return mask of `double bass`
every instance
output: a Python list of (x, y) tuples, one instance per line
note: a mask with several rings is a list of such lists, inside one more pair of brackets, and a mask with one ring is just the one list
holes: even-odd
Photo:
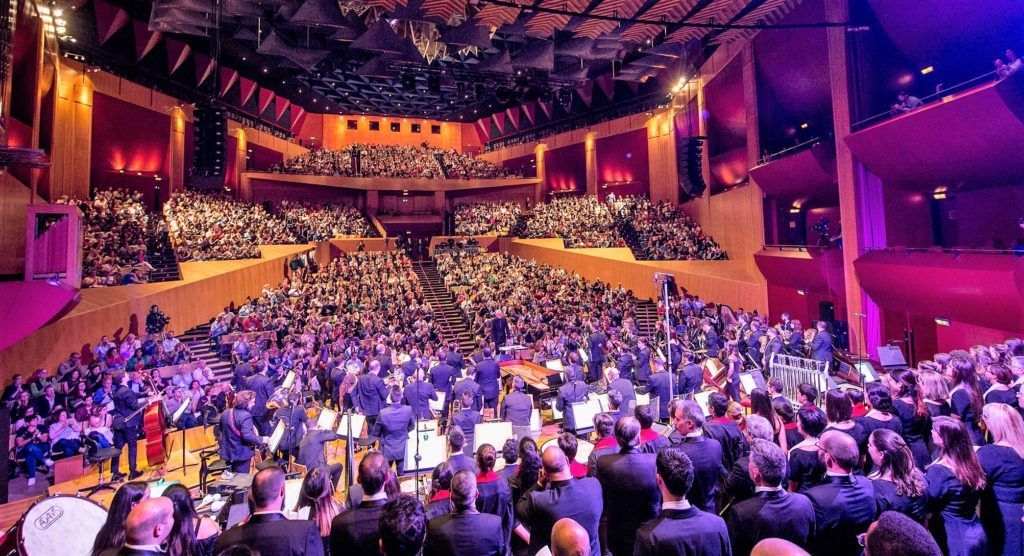
[[(162, 396), (150, 402), (144, 410), (143, 417), (143, 431), (146, 443), (146, 457), (149, 467), (163, 466), (166, 461), (166, 451), (164, 442), (167, 430), (166, 419), (167, 412)], [(155, 386), (150, 378), (150, 385), (156, 393)]]

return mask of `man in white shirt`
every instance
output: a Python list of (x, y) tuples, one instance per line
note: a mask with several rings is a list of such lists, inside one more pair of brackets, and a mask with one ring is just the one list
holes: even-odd
[(165, 352), (169, 354), (173, 353), (177, 346), (180, 342), (174, 335), (173, 331), (166, 331), (165, 339), (161, 342)]

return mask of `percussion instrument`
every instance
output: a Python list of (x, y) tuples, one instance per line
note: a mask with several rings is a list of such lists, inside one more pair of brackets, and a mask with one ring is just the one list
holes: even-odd
[(11, 555), (28, 556), (49, 556), (59, 554), (63, 556), (89, 556), (96, 536), (106, 521), (108, 512), (102, 505), (90, 499), (64, 495), (57, 495), (37, 501), (7, 533), (0, 548), (0, 554), (7, 556)]

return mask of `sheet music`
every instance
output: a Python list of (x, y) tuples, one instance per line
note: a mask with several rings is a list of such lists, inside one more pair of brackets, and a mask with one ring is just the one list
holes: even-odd
[(507, 439), (514, 436), (511, 422), (506, 421), (491, 422), (479, 423), (475, 425), (474, 434), (474, 452), (483, 444), (490, 444), (499, 449)]
[(564, 367), (560, 359), (552, 359), (544, 362), (544, 367), (550, 370), (561, 372), (564, 371)]
[(175, 412), (172, 417), (171, 422), (176, 423), (186, 410), (190, 407), (192, 399), (191, 395), (186, 395), (186, 396), (181, 406)]
[(335, 433), (343, 437), (347, 437), (349, 419), (352, 423), (351, 429), (353, 438), (362, 438), (363, 428), (364, 428), (366, 419), (364, 415), (360, 414), (342, 414), (338, 420), (339, 425)]
[(286, 429), (285, 421), (278, 421), (276, 426), (269, 439), (268, 445), (271, 452), (276, 452), (282, 439)]
[(710, 416), (710, 413), (708, 409), (708, 399), (711, 393), (711, 392), (705, 391), (694, 393), (694, 400), (700, 407), (706, 416)]
[(339, 414), (336, 411), (324, 408), (321, 412), (317, 420), (317, 428), (325, 430), (332, 430)]
[(650, 393), (636, 393), (636, 406), (650, 405)]
[(740, 376), (740, 381), (744, 392), (749, 395), (751, 391), (757, 387), (755, 380), (749, 373), (741, 373)]
[(573, 409), (574, 419), (577, 430), (590, 428), (594, 427), (593, 421), (597, 414), (602, 412), (599, 400), (595, 396), (591, 396), (586, 402), (573, 403), (571, 405)]
[(287, 390), (291, 388), (294, 383), (296, 376), (295, 371), (289, 371), (284, 380), (281, 386)]
[(437, 412), (442, 412), (444, 405), (446, 396), (446, 392), (436, 392), (438, 400), (428, 400), (428, 405), (430, 409)]
[[(419, 446), (420, 459), (419, 470), (431, 470), (447, 459), (447, 435), (435, 435), (420, 433)], [(411, 471), (416, 469), (415, 455), (417, 450), (415, 431), (409, 431), (406, 447), (405, 470)]]

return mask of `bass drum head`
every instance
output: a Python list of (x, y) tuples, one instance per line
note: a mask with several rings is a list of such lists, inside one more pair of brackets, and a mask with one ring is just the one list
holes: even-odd
[(108, 512), (101, 505), (88, 499), (69, 496), (54, 496), (39, 501), (33, 505), (23, 517), (19, 525), (18, 537), (20, 554), (31, 556), (89, 556), (95, 539), (106, 520)]

